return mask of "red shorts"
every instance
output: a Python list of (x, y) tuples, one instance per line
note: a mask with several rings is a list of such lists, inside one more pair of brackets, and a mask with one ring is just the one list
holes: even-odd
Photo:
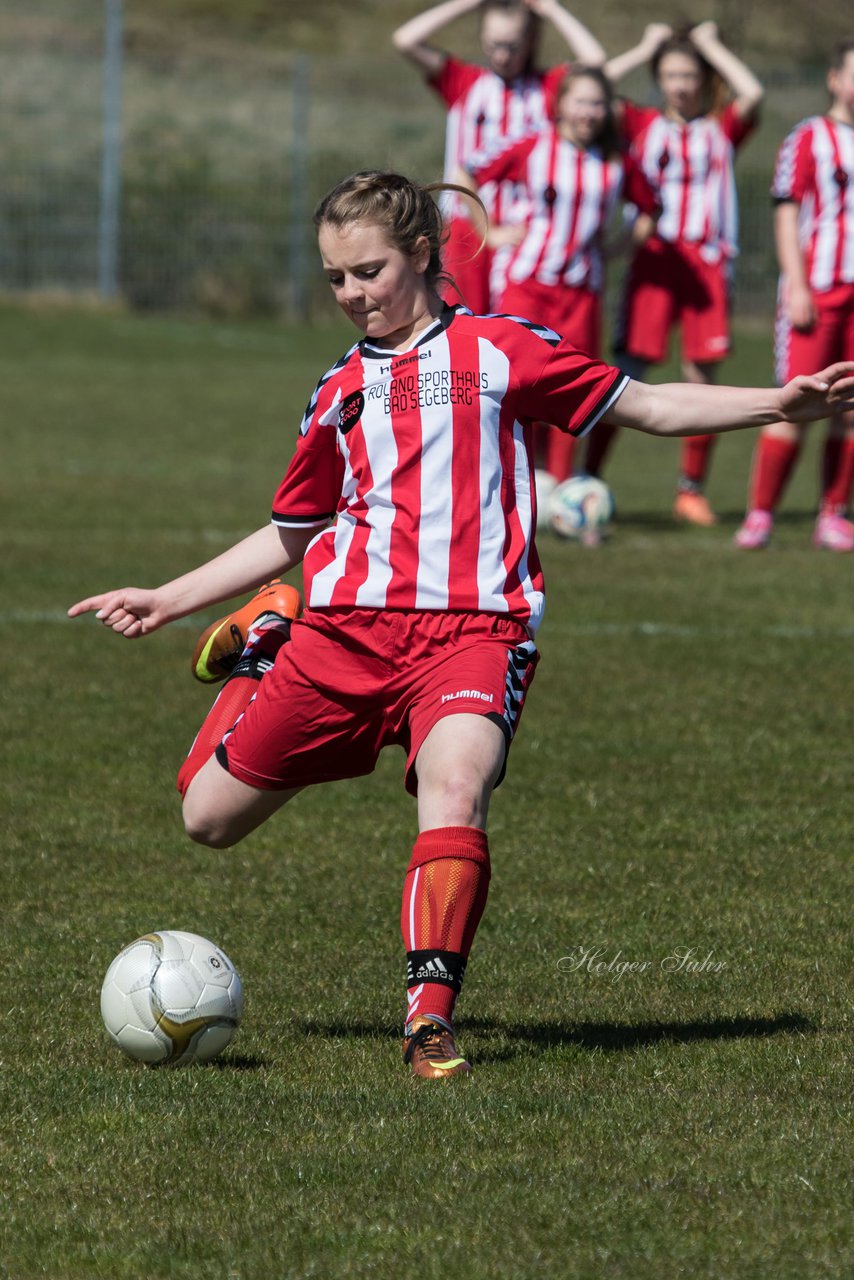
[(715, 263), (706, 262), (694, 245), (686, 243), (673, 244), (654, 237), (636, 252), (630, 267), (618, 316), (614, 345), (617, 352), (624, 352), (647, 363), (660, 363), (666, 358), (670, 331), (677, 322), (681, 324), (682, 359), (703, 364), (720, 362), (731, 350), (729, 323), (729, 264), (725, 259)]
[(257, 789), (278, 790), (370, 774), (384, 745), (397, 744), (407, 751), (405, 788), (416, 795), (415, 757), (432, 727), (445, 716), (464, 712), (489, 716), (501, 727), (509, 748), (539, 656), (522, 623), (504, 616), (421, 611), (385, 611), (357, 608), (337, 611), (308, 610), (293, 624), (290, 642), (283, 645), (248, 708), (215, 754), (231, 775)]
[(783, 385), (795, 376), (815, 373), (837, 361), (854, 359), (854, 286), (848, 284), (820, 293), (812, 293), (818, 318), (809, 330), (797, 330), (792, 327), (779, 296), (775, 328), (775, 371), (778, 384)]
[(580, 350), (593, 357), (601, 358), (601, 295), (587, 288), (574, 288), (564, 285), (547, 285), (532, 279), (524, 282), (508, 284), (501, 297), (498, 309), (504, 314), (515, 315), (550, 327)]
[(466, 218), (453, 218), (448, 226), (448, 236), (442, 255), (444, 270), (453, 278), (456, 289), (443, 285), (442, 293), (451, 304), (461, 300), (475, 315), (489, 314), (492, 309), (490, 305), (490, 273), (493, 255), (485, 244), (481, 249), (482, 231)]

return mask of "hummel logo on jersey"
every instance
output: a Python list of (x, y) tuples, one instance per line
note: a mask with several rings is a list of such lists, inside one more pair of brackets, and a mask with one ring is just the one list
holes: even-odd
[(429, 347), (427, 349), (405, 356), (386, 365), (380, 365), (380, 375), (391, 373), (393, 367), (398, 369), (411, 362), (416, 361), (422, 361), (428, 359), (431, 353)]
[(444, 704), (448, 702), (463, 699), (467, 699), (478, 700), (490, 703), (494, 701), (492, 695), (481, 691), (470, 689), (464, 689), (453, 693), (443, 694), (441, 698), (441, 703)]

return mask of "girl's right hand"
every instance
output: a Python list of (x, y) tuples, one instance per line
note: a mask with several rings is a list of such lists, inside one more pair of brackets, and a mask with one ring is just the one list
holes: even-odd
[(69, 608), (67, 617), (73, 618), (94, 610), (96, 618), (106, 626), (127, 638), (137, 638), (149, 634), (166, 624), (170, 619), (165, 610), (160, 593), (155, 590), (133, 588), (129, 587), (111, 591), (90, 597), (76, 603)]

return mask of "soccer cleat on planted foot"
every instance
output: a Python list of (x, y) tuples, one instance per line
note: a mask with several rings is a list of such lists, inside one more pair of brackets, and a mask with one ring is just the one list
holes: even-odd
[(212, 683), (226, 678), (236, 667), (253, 629), (262, 629), (274, 626), (289, 633), (291, 621), (298, 617), (301, 609), (301, 597), (295, 588), (276, 579), (262, 587), (244, 606), (220, 619), (205, 630), (196, 644), (191, 661), (191, 669), (196, 679), (206, 683)]
[(842, 515), (832, 511), (826, 511), (819, 514), (816, 524), (813, 539), (813, 544), (816, 548), (840, 552), (849, 552), (854, 551), (854, 524)]
[(718, 518), (712, 510), (705, 495), (699, 492), (686, 490), (680, 490), (676, 495), (673, 510), (675, 520), (706, 528), (715, 526), (718, 522)]
[(403, 1041), (403, 1062), (411, 1066), (413, 1077), (432, 1079), (446, 1079), (454, 1076), (471, 1074), (472, 1067), (458, 1052), (451, 1029), (427, 1016), (418, 1016), (413, 1021)]
[(742, 525), (733, 537), (734, 544), (737, 548), (745, 550), (757, 550), (765, 548), (770, 541), (773, 525), (773, 518), (770, 512), (758, 509), (753, 509), (748, 512)]

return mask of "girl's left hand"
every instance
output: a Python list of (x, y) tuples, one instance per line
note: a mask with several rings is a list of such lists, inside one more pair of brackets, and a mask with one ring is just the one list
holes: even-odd
[(854, 410), (854, 362), (839, 362), (811, 376), (798, 376), (782, 387), (779, 393), (781, 411), (785, 420), (792, 422), (808, 422), (827, 417), (839, 412)]

